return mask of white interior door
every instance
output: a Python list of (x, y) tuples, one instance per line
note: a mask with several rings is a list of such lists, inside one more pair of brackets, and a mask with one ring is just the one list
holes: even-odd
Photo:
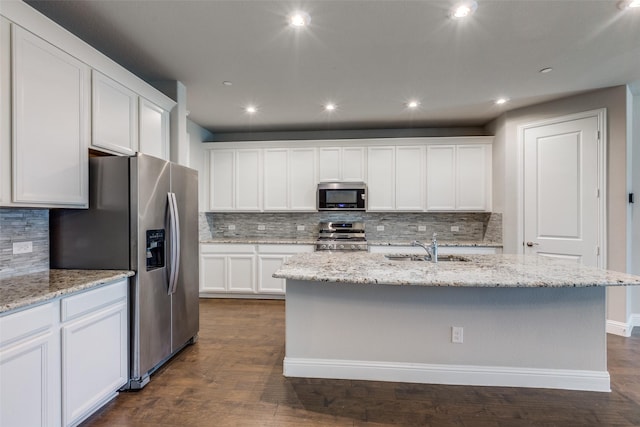
[(527, 126), (524, 131), (524, 253), (575, 260), (586, 265), (602, 266), (599, 245), (601, 229), (600, 224), (600, 175), (601, 171), (599, 134), (600, 120), (598, 114), (591, 113), (584, 116), (562, 119), (535, 126)]

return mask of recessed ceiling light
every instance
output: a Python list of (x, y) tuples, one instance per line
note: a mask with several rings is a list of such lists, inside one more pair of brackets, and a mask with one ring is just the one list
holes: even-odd
[(500, 98), (495, 101), (495, 104), (500, 105), (504, 104), (509, 101), (509, 100), (510, 99), (502, 97), (504, 98)]
[(310, 21), (310, 16), (308, 13), (301, 11), (297, 11), (289, 15), (289, 24), (294, 27), (304, 27), (309, 25)]
[(619, 2), (618, 3), (618, 8), (622, 10), (634, 8), (640, 8), (640, 0), (624, 0)]
[(553, 69), (552, 67), (547, 67), (540, 69), (539, 72), (545, 74), (550, 72), (554, 70)]
[(245, 108), (245, 112), (249, 114), (253, 114), (257, 112), (257, 108), (255, 106), (251, 105), (250, 105)]
[(420, 104), (420, 102), (416, 100), (410, 100), (412, 101), (408, 101), (407, 104), (406, 104), (408, 108), (412, 109), (416, 109)]
[(225, 86), (232, 86), (233, 83), (230, 81), (224, 81), (221, 83)]
[(325, 111), (334, 111), (336, 109), (336, 105), (332, 103), (328, 103), (324, 105)]
[(456, 4), (450, 11), (450, 17), (454, 19), (462, 19), (467, 17), (471, 15), (476, 11), (477, 7), (477, 1), (466, 1)]

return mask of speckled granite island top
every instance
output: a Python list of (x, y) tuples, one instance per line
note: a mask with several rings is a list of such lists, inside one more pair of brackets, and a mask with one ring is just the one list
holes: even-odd
[(571, 262), (535, 256), (511, 255), (464, 255), (465, 261), (447, 261), (435, 263), (423, 261), (392, 261), (381, 254), (363, 253), (337, 253), (316, 252), (296, 255), (285, 262), (281, 268), (274, 273), (273, 277), (305, 281), (368, 284), (466, 287), (579, 287), (640, 285), (640, 276), (632, 275), (584, 266)]
[(46, 271), (8, 278), (0, 279), (0, 314), (5, 312), (54, 299), (69, 294), (101, 285), (122, 278), (133, 276), (134, 272), (130, 271), (110, 270), (85, 270), (54, 269)]

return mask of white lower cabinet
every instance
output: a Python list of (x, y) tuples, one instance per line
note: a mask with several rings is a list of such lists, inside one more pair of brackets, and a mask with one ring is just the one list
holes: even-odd
[(75, 425), (84, 419), (109, 400), (116, 396), (117, 392), (128, 381), (128, 338), (127, 283), (126, 279), (112, 285), (66, 298), (62, 300), (62, 355), (63, 425)]
[(126, 383), (128, 375), (128, 279), (122, 279), (111, 284), (0, 317), (0, 425), (4, 427), (23, 426), (64, 426), (77, 425), (116, 395), (118, 390)]
[(0, 426), (7, 427), (32, 426), (59, 426), (61, 401), (60, 394), (60, 359), (59, 334), (57, 328), (59, 306), (53, 303), (49, 303), (1, 317), (0, 318)]
[(274, 273), (288, 257), (297, 253), (314, 252), (314, 245), (292, 245), (270, 244), (264, 245), (242, 244), (220, 244), (202, 243), (200, 253), (200, 296), (221, 296), (228, 294), (257, 295), (283, 295), (285, 291), (285, 280), (271, 277)]
[(235, 244), (201, 244), (200, 263), (200, 293), (246, 293), (251, 294), (255, 292), (255, 257), (256, 249), (255, 245)]
[(286, 280), (272, 277), (273, 273), (279, 269), (284, 261), (294, 254), (314, 252), (314, 246), (310, 245), (258, 245), (258, 286), (257, 288), (259, 293), (279, 294), (284, 294), (286, 289)]

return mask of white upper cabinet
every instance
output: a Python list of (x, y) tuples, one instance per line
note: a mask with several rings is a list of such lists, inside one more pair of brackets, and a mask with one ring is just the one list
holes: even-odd
[(291, 210), (300, 211), (316, 211), (316, 206), (317, 176), (316, 171), (316, 148), (296, 148), (290, 150), (289, 177), (289, 206)]
[(264, 211), (308, 211), (316, 209), (316, 191), (317, 185), (315, 168), (316, 162), (316, 148), (275, 148), (264, 150)]
[[(78, 60), (33, 34), (16, 25), (12, 25), (12, 109), (11, 168), (7, 168), (7, 150), (9, 142), (3, 132), (2, 183), (11, 182), (11, 202), (6, 203), (6, 183), (3, 192), (3, 204), (42, 207), (86, 207), (88, 203), (88, 175), (89, 107), (90, 91), (89, 68)], [(3, 105), (6, 94), (3, 82)]]
[(389, 211), (395, 209), (395, 147), (368, 147), (367, 157), (369, 174), (367, 185), (368, 211)]
[(119, 83), (97, 71), (93, 69), (92, 78), (92, 147), (114, 153), (128, 155), (134, 155), (138, 150), (138, 98), (136, 93)]
[(425, 149), (422, 145), (408, 146), (368, 147), (368, 168), (369, 172), (368, 185), (368, 211), (424, 211), (424, 180)]
[(288, 174), (289, 164), (289, 150), (285, 148), (277, 149), (264, 149), (264, 209), (272, 211), (287, 210), (289, 207), (289, 178)]
[(491, 168), (492, 146), (490, 137), (452, 137), (448, 138), (411, 138), (359, 140), (344, 140), (344, 146), (337, 146), (341, 141), (270, 141), (211, 144), (209, 159), (210, 175), (210, 211), (316, 211), (317, 182), (337, 181), (348, 182), (364, 181), (368, 189), (368, 211), (392, 211), (418, 212), (431, 211), (491, 211)]
[(427, 147), (427, 210), (456, 210), (455, 179), (455, 165), (456, 161), (455, 157), (456, 147), (453, 145), (436, 145)]
[(166, 160), (169, 160), (169, 133), (170, 113), (162, 108), (149, 101), (141, 97), (139, 99), (139, 151), (152, 156)]
[(459, 144), (455, 145), (435, 145), (427, 147), (427, 211), (491, 211), (491, 200), (492, 171), (491, 164), (492, 151), (490, 144)]
[(479, 211), (490, 211), (492, 208), (491, 197), (491, 187), (492, 181), (491, 177), (492, 163), (491, 146), (486, 144), (481, 145), (460, 145), (457, 147), (456, 166), (456, 206), (458, 210)]
[(209, 150), (210, 204), (210, 211), (261, 211), (261, 190), (262, 180), (261, 149), (227, 149), (217, 150)]
[(398, 146), (396, 150), (395, 178), (395, 206), (396, 210), (407, 211), (420, 211), (424, 210), (425, 204), (425, 146)]
[(366, 147), (355, 146), (353, 147), (320, 147), (318, 151), (319, 177), (320, 182), (334, 181), (357, 182), (361, 182), (365, 181), (366, 175), (365, 171), (366, 157)]

